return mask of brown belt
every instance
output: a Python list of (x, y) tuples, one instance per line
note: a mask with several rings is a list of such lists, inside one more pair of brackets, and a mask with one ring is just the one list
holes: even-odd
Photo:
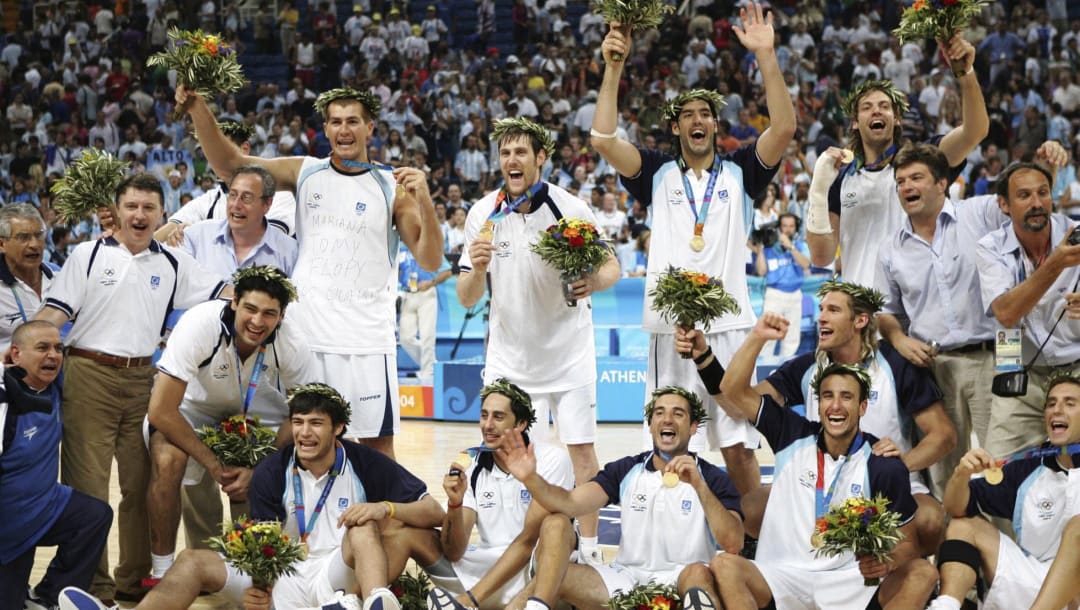
[(96, 351), (83, 349), (75, 347), (70, 347), (67, 351), (68, 355), (85, 358), (93, 361), (99, 364), (116, 368), (130, 368), (147, 366), (152, 364), (153, 356), (137, 357), (128, 357), (118, 356)]

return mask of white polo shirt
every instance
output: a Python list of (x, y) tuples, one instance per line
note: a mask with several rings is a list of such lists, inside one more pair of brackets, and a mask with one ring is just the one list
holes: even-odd
[[(1011, 223), (983, 237), (976, 246), (983, 305), (988, 316), (993, 316), (991, 305), (996, 298), (1021, 283), (1034, 272), (1034, 266), (1019, 243)], [(1064, 295), (1074, 291), (1080, 276), (1080, 267), (1070, 267), (1061, 273), (1053, 284), (1023, 319), (1023, 360), (1025, 365), (1047, 337), (1066, 305)], [(1047, 342), (1036, 363), (1040, 365), (1058, 366), (1080, 360), (1080, 320), (1063, 316)], [(1050, 214), (1051, 243), (1055, 248), (1077, 224), (1062, 214)]]
[[(257, 349), (243, 362), (237, 375), (237, 354), (235, 350), (235, 313), (228, 302), (213, 301), (195, 305), (183, 315), (172, 332), (157, 364), (160, 371), (187, 384), (179, 410), (193, 427), (210, 424), (241, 412), (258, 353)], [(312, 379), (310, 350), (303, 337), (284, 319), (266, 344), (261, 374), (248, 414), (259, 417), (262, 425), (276, 429), (289, 416), (285, 392)]]
[[(0, 253), (0, 280), (3, 284), (0, 288), (0, 334), (0, 350), (6, 352), (15, 329), (25, 321), (31, 320), (42, 307), (43, 300), (29, 285), (14, 276), (7, 264), (6, 259)], [(55, 269), (47, 263), (41, 263), (41, 295), (47, 297), (54, 278)], [(23, 308), (20, 312), (19, 303)]]
[[(590, 206), (565, 190), (546, 182), (533, 197), (529, 213), (513, 213), (495, 225), (493, 241), (494, 251), (488, 267), (488, 282), (491, 298), (487, 349), (483, 376), (485, 384), (504, 376), (529, 393), (560, 392), (592, 384), (597, 380), (591, 299), (579, 300), (576, 307), (566, 306), (559, 271), (545, 263), (531, 248), (540, 238), (542, 232), (562, 218), (581, 218), (597, 226), (597, 220)], [(493, 210), (499, 191), (494, 191), (476, 202), (469, 211), (465, 226), (465, 243), (459, 265), (463, 271), (473, 271), (468, 249)]]
[[(501, 470), (490, 453), (482, 453), (473, 463), (467, 472), (470, 485), (462, 501), (463, 507), (476, 512), (476, 526), (479, 536), (476, 548), (506, 548), (521, 533), (532, 498), (525, 486), (510, 474)], [(570, 491), (574, 486), (573, 468), (566, 450), (560, 447), (544, 444), (535, 444), (538, 474), (550, 484)]]
[(185, 309), (217, 297), (224, 285), (215, 274), (209, 272), (183, 251), (166, 247), (153, 240), (147, 249), (133, 255), (113, 237), (79, 244), (73, 251), (52, 284), (46, 304), (67, 314), (74, 322), (66, 340), (67, 345), (124, 357), (145, 357), (153, 354), (163, 336), (167, 315), (174, 309)]
[[(190, 201), (169, 217), (169, 222), (192, 225), (201, 221), (212, 219), (218, 220), (227, 218), (227, 200), (226, 195), (229, 187), (223, 182), (219, 181), (213, 188)], [(292, 235), (294, 231), (296, 210), (296, 199), (290, 191), (276, 191), (270, 208), (266, 215), (267, 221), (287, 235)]]

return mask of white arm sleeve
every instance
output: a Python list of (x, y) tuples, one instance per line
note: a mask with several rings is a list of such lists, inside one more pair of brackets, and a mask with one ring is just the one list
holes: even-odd
[(839, 174), (839, 170), (835, 167), (835, 159), (832, 155), (822, 154), (815, 163), (809, 194), (809, 208), (807, 212), (807, 231), (816, 234), (832, 234), (832, 226), (829, 218), (828, 201), (828, 194), (830, 187)]

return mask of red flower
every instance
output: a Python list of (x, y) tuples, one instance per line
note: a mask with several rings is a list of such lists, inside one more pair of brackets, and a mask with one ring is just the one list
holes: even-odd
[(404, 594), (404, 590), (401, 586), (396, 584), (393, 584), (389, 587), (392, 594), (396, 597), (400, 599)]
[(585, 244), (585, 240), (579, 236), (574, 236), (569, 238), (568, 242), (570, 247), (575, 248), (581, 247)]
[(946, 7), (952, 6), (956, 5), (958, 0), (942, 0), (942, 5)]
[(269, 558), (274, 557), (276, 553), (274, 548), (269, 545), (263, 545), (262, 552), (263, 556)]

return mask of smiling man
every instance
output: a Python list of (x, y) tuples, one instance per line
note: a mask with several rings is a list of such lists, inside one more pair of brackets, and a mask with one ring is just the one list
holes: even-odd
[[(296, 387), (288, 398), (292, 443), (259, 463), (251, 482), (251, 518), (258, 521), (279, 521), (290, 539), (302, 541), (306, 557), (294, 565), (296, 573), (277, 579), (270, 592), (255, 587), (250, 576), (226, 562), (216, 551), (186, 549), (162, 581), (136, 607), (142, 610), (186, 610), (202, 591), (220, 592), (231, 603), (249, 610), (320, 608), (324, 610), (398, 610), (401, 605), (386, 586), (401, 574), (409, 557), (402, 550), (417, 546), (413, 538), (438, 536), (433, 528), (442, 522), (443, 512), (422, 481), (378, 451), (343, 439), (351, 407), (335, 389), (316, 383)], [(108, 610), (80, 588), (70, 587), (60, 593), (61, 610)]]
[[(620, 175), (623, 184), (634, 199), (651, 210), (651, 240), (646, 276), (646, 296), (670, 265), (719, 277), (742, 311), (712, 320), (708, 341), (722, 359), (735, 351), (754, 322), (745, 273), (747, 235), (753, 218), (753, 199), (761, 194), (774, 176), (796, 129), (795, 112), (777, 59), (772, 13), (766, 13), (761, 3), (752, 2), (740, 11), (740, 26), (732, 27), (740, 43), (756, 58), (762, 76), (771, 125), (760, 136), (729, 154), (721, 154), (716, 145), (717, 119), (725, 103), (721, 94), (701, 88), (682, 92), (663, 108), (663, 118), (677, 143), (676, 155), (638, 147), (616, 137), (618, 118), (618, 94), (625, 62), (613, 59), (618, 54), (628, 58), (634, 50), (630, 30), (613, 23), (602, 44), (605, 69), (591, 132), (591, 144)], [(708, 400), (709, 423), (701, 427), (695, 444), (719, 451), (741, 494), (761, 486), (760, 473), (754, 452), (760, 439), (748, 423), (732, 419)], [(706, 396), (691, 361), (674, 353), (673, 325), (664, 322), (653, 308), (652, 296), (644, 299), (643, 329), (651, 333), (645, 395), (660, 386), (676, 385)]]
[(1050, 373), (1059, 367), (1080, 375), (1080, 244), (1072, 245), (1068, 238), (1076, 229), (1076, 223), (1064, 215), (1053, 212), (1052, 175), (1045, 167), (1032, 163), (1013, 163), (999, 176), (996, 185), (999, 207), (1012, 221), (981, 239), (976, 246), (983, 309), (1002, 328), (1022, 327), (1023, 360), (1030, 380), (1025, 394), (1018, 397), (993, 396), (986, 448), (992, 455), (1006, 455), (1038, 443), (1043, 436), (1042, 417), (1046, 388)]
[(279, 189), (297, 192), (297, 235), (299, 250), (294, 276), (301, 299), (291, 314), (314, 351), (315, 378), (337, 387), (356, 407), (346, 434), (393, 457), (393, 437), (400, 428), (395, 329), (398, 240), (403, 240), (422, 268), (434, 272), (440, 267), (443, 255), (442, 230), (433, 207), (426, 176), (420, 169), (402, 167), (392, 170), (371, 164), (367, 149), (382, 104), (371, 92), (345, 88), (326, 91), (314, 103), (324, 120), (323, 129), (333, 152), (327, 159), (299, 156), (265, 159), (247, 156), (222, 134), (212, 113), (202, 97), (182, 86), (176, 92), (177, 107), (190, 113), (208, 159), (217, 174), (228, 181), (243, 165), (255, 164), (267, 168)]
[[(938, 556), (942, 592), (930, 607), (934, 610), (958, 610), (968, 590), (974, 587), (979, 573), (989, 586), (981, 607), (990, 610), (1025, 608), (1045, 610), (1064, 608), (1077, 592), (1075, 567), (1080, 557), (1080, 546), (1076, 545), (1078, 522), (1075, 492), (1075, 455), (1080, 449), (1080, 377), (1058, 370), (1047, 386), (1043, 422), (1046, 441), (1021, 455), (992, 454), (979, 447), (965, 454), (947, 484), (944, 505), (953, 518)], [(1016, 535), (1015, 542), (982, 517), (982, 513), (1013, 520)]]
[[(531, 248), (545, 230), (563, 218), (578, 218), (598, 226), (595, 214), (585, 202), (557, 186), (541, 179), (541, 167), (555, 148), (547, 129), (526, 118), (496, 120), (491, 136), (498, 142), (504, 187), (483, 197), (470, 208), (465, 225), (465, 245), (459, 264), (461, 271), (457, 286), (459, 302), (467, 308), (474, 306), (490, 285), (491, 308), (484, 374), (485, 384), (504, 377), (531, 395), (541, 425), (534, 430), (533, 439), (539, 443), (549, 442), (549, 413), (559, 429), (559, 440), (567, 445), (578, 485), (589, 481), (599, 469), (594, 447), (596, 435), (596, 363), (590, 295), (610, 288), (621, 277), (618, 261), (611, 250), (603, 264), (571, 285), (576, 306), (566, 304), (559, 271), (545, 263)], [(597, 544), (597, 515), (584, 515), (581, 521), (583, 560), (600, 562)]]
[(41, 215), (33, 205), (26, 203), (5, 205), (0, 210), (0, 281), (9, 289), (0, 291), (0, 350), (6, 352), (15, 328), (32, 318), (41, 307), (58, 268), (43, 261), (46, 241), (46, 227)]
[(118, 515), (120, 531), (120, 557), (116, 569), (116, 583), (109, 577), (107, 550), (104, 554), (92, 588), (102, 599), (111, 600), (115, 594), (132, 599), (144, 594), (140, 584), (150, 568), (146, 490), (150, 467), (142, 432), (153, 376), (152, 356), (161, 340), (169, 313), (175, 308), (187, 308), (230, 291), (223, 282), (182, 251), (168, 249), (152, 238), (162, 216), (162, 187), (156, 177), (141, 172), (123, 179), (116, 192), (116, 219), (119, 227), (111, 237), (78, 245), (55, 280), (43, 309), (35, 316), (59, 326), (77, 316), (67, 338), (68, 346), (63, 400), (64, 440), (62, 446), (61, 479), (72, 488), (107, 501), (112, 459), (116, 458), (121, 494)]
[[(184, 514), (197, 513), (199, 527), (185, 520), (189, 547), (206, 548), (205, 538), (216, 534), (222, 519), (220, 490), (230, 496), (232, 517), (248, 513), (247, 495), (252, 469), (223, 465), (194, 432), (200, 426), (212, 426), (230, 416), (243, 414), (278, 432), (278, 447), (290, 440), (285, 392), (308, 381), (311, 374), (310, 349), (293, 325), (283, 323), (287, 306), (296, 298), (293, 285), (278, 268), (244, 266), (233, 275), (235, 286), (232, 302), (211, 301), (193, 307), (178, 321), (157, 364), (158, 374), (149, 400), (149, 447), (152, 465), (147, 499), (150, 521), (152, 574), (145, 584), (152, 587), (172, 565), (181, 508), (181, 481), (190, 488), (212, 479), (213, 495), (184, 494)], [(206, 524), (213, 524), (215, 530), (207, 531)]]
[[(787, 329), (786, 319), (766, 311), (733, 358), (725, 374), (713, 358), (701, 373), (703, 383), (718, 388), (728, 398), (732, 415), (754, 423), (775, 452), (777, 465), (771, 498), (765, 512), (756, 558), (751, 561), (732, 553), (719, 555), (711, 562), (724, 608), (735, 610), (770, 607), (815, 609), (864, 608), (876, 598), (879, 607), (900, 609), (923, 608), (936, 582), (936, 570), (922, 558), (913, 540), (916, 504), (911, 494), (908, 469), (899, 458), (879, 455), (870, 449), (879, 439), (860, 430), (860, 421), (866, 413), (872, 387), (869, 376), (859, 367), (833, 362), (815, 373), (811, 386), (816, 397), (817, 422), (808, 421), (793, 410), (781, 407), (769, 394), (761, 394), (750, 384), (756, 360), (765, 342), (782, 338)], [(903, 537), (886, 562), (845, 553), (831, 558), (816, 557), (811, 539), (817, 521), (827, 509), (853, 497), (873, 498), (880, 494), (889, 501), (889, 509), (899, 514)], [(864, 578), (884, 578), (880, 588), (863, 585)]]
[[(736, 554), (741, 547), (744, 534), (737, 490), (726, 473), (689, 451), (689, 443), (707, 412), (698, 396), (682, 388), (671, 386), (655, 390), (644, 411), (653, 441), (653, 450), (609, 462), (591, 481), (568, 491), (546, 481), (538, 474), (537, 450), (513, 431), (497, 452), (517, 479), (523, 483), (535, 501), (554, 514), (544, 518), (535, 559), (535, 577), (508, 607), (514, 610), (546, 610), (562, 599), (584, 610), (601, 610), (616, 592), (651, 582), (676, 586), (685, 610), (715, 609), (717, 584), (707, 566), (718, 550)], [(603, 565), (567, 564), (574, 544), (574, 534), (569, 518), (597, 510), (610, 503), (622, 506), (621, 539), (614, 563)]]
[(222, 219), (202, 221), (184, 230), (183, 249), (209, 269), (227, 279), (239, 267), (270, 265), (282, 270), (288, 276), (292, 275), (297, 256), (297, 242), (280, 231), (271, 229), (266, 216), (276, 192), (274, 177), (261, 166), (249, 165), (236, 169), (225, 197), (226, 216)]
[[(42, 610), (55, 606), (60, 590), (68, 586), (89, 587), (100, 554), (107, 541), (113, 513), (108, 504), (57, 482), (60, 436), (61, 383), (57, 382), (63, 361), (63, 345), (56, 327), (45, 321), (31, 321), (18, 326), (15, 330), (11, 347), (12, 366), (5, 369), (0, 397), (0, 489), (0, 512), (4, 517), (0, 524), (0, 608)], [(38, 546), (59, 546), (55, 557), (38, 586), (27, 590)]]

